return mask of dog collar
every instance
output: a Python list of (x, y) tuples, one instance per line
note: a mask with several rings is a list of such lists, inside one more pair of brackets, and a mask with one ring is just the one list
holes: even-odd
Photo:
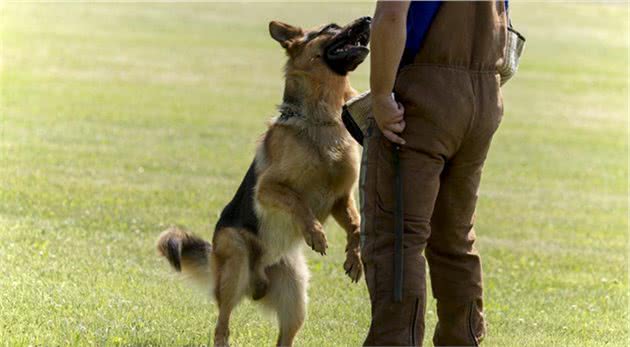
[(281, 107), (280, 112), (279, 120), (285, 122), (292, 118), (303, 118), (301, 114), (287, 107)]
[(278, 118), (278, 122), (287, 122), (293, 119), (299, 119), (304, 122), (316, 126), (337, 126), (341, 124), (341, 122), (334, 120), (316, 120), (306, 117), (300, 112), (296, 111), (293, 106), (284, 104), (279, 107), (280, 114)]

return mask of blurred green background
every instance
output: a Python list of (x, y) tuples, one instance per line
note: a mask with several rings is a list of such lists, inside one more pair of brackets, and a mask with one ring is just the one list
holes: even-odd
[[(267, 22), (276, 19), (307, 27), (334, 21), (340, 24), (373, 12), (373, 3), (244, 3), (224, 4), (0, 3), (1, 64), (0, 143), (0, 342), (6, 345), (208, 345), (217, 312), (213, 304), (178, 281), (154, 250), (155, 237), (169, 224), (182, 223), (208, 239), (221, 208), (232, 197), (252, 158), (256, 142), (281, 99), (283, 52), (267, 35)], [(489, 334), (485, 346), (626, 346), (628, 342), (628, 141), (628, 4), (558, 4), (518, 2), (511, 5), (513, 22), (529, 39), (519, 74), (504, 88), (505, 114), (485, 168), (477, 214), (478, 245), (484, 260)], [(369, 325), (369, 303), (364, 283), (351, 285), (342, 271), (344, 234), (333, 222), (326, 224), (332, 247), (326, 258), (308, 253), (313, 276), (310, 291), (309, 317), (296, 342), (300, 346), (360, 346)], [(249, 302), (239, 306), (233, 319), (232, 340), (234, 346), (273, 345), (276, 334), (276, 325)], [(351, 77), (357, 90), (368, 88), (366, 63)], [(435, 323), (434, 300), (428, 301), (426, 346)]]

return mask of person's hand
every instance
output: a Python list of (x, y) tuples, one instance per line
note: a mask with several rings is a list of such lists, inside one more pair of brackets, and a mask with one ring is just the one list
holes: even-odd
[(385, 96), (372, 96), (372, 109), (373, 115), (378, 126), (385, 137), (392, 142), (398, 144), (403, 145), (407, 142), (398, 135), (405, 129), (404, 112), (404, 107), (399, 102), (395, 101), (393, 95), (390, 94)]

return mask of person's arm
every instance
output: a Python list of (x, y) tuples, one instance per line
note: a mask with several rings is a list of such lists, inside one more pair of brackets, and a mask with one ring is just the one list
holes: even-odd
[(397, 134), (403, 131), (405, 126), (404, 116), (404, 108), (392, 98), (391, 94), (393, 90), (399, 64), (405, 47), (406, 35), (406, 20), (410, 3), (406, 1), (378, 1), (377, 4), (371, 29), (371, 47), (370, 83), (372, 99), (372, 110), (375, 119), (384, 136), (394, 143), (405, 144), (404, 140)]

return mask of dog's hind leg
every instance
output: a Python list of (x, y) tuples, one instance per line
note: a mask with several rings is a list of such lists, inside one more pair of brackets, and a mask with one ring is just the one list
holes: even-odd
[(280, 330), (277, 342), (277, 346), (292, 346), (294, 339), (304, 322), (306, 314), (307, 296), (307, 290), (309, 275), (305, 260), (299, 250), (295, 250), (293, 254), (285, 258), (279, 263), (267, 268), (267, 273), (270, 283), (267, 294), (261, 301), (261, 302), (275, 311), (277, 315)]
[(265, 296), (267, 292), (269, 284), (268, 279), (266, 275), (264, 266), (260, 262), (255, 264), (254, 265), (252, 277), (252, 286), (253, 290), (252, 297), (253, 300), (259, 300)]
[(257, 301), (266, 295), (269, 282), (265, 270), (265, 266), (261, 260), (264, 252), (264, 248), (259, 239), (251, 233), (246, 230), (239, 230), (241, 235), (246, 242), (248, 249), (248, 257), (251, 274), (250, 279), (251, 279), (252, 299)]
[(214, 343), (215, 346), (229, 346), (229, 322), (231, 314), (233, 310), (248, 291), (250, 279), (250, 273), (246, 241), (241, 237), (240, 233), (233, 229), (224, 229), (215, 239), (215, 254), (217, 258), (218, 268), (218, 275), (217, 284), (215, 290), (215, 295), (219, 308), (219, 314), (217, 324), (215, 328)]

